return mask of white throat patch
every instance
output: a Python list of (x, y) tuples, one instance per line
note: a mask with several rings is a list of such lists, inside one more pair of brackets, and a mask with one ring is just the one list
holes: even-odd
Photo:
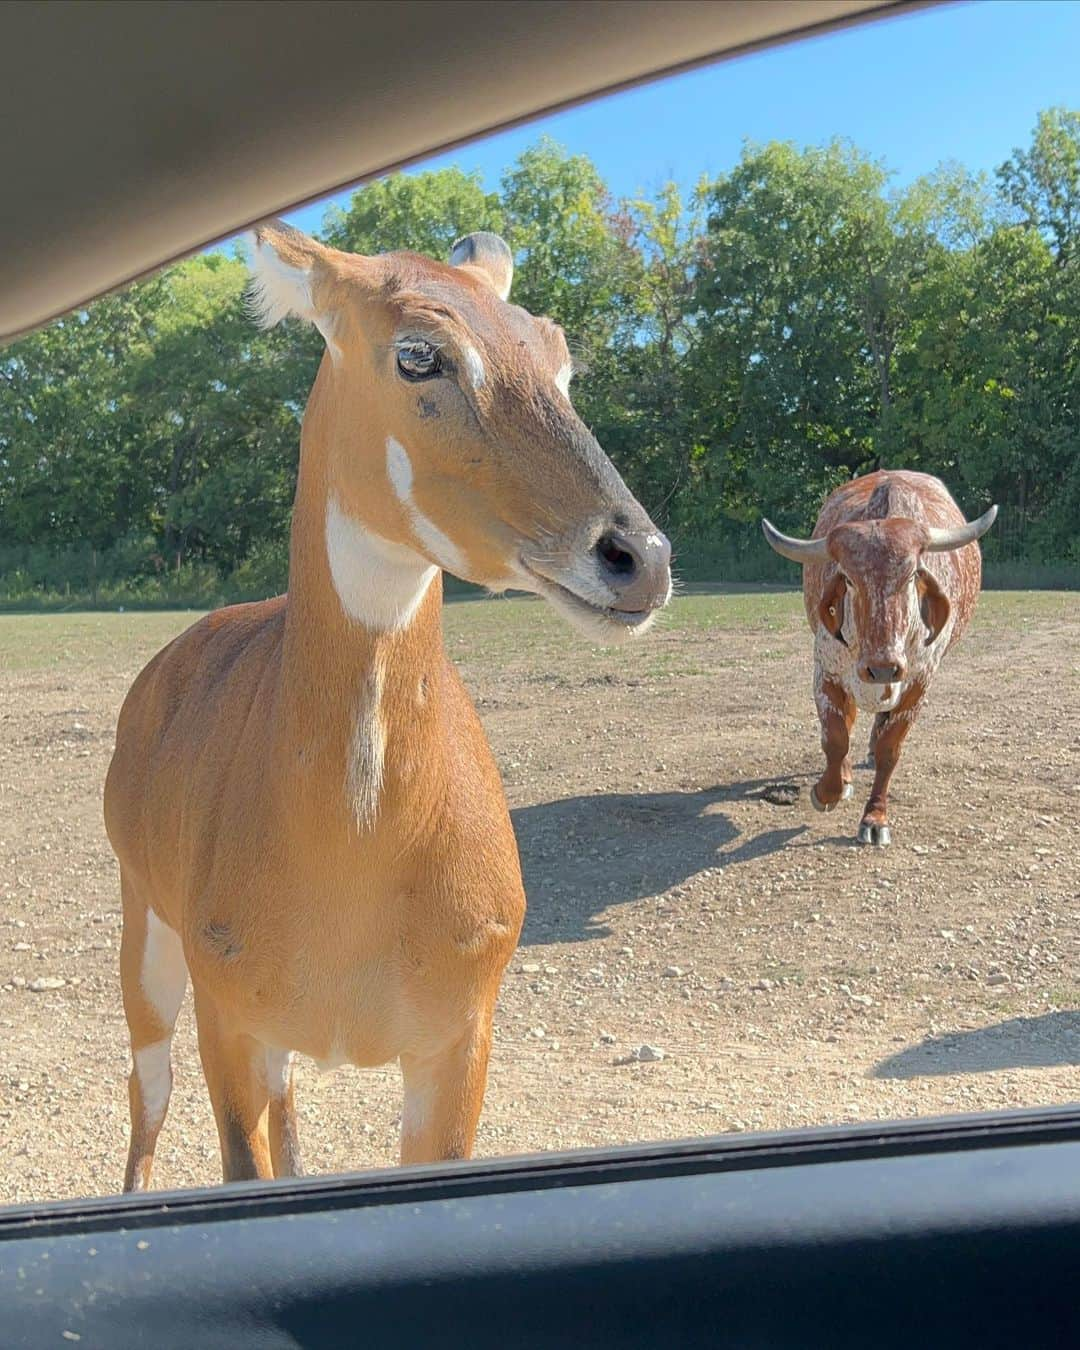
[(325, 530), (328, 563), (334, 588), (348, 617), (374, 631), (392, 631), (407, 627), (438, 570), (411, 550), (384, 539), (363, 527), (343, 510), (332, 492), (328, 498)]

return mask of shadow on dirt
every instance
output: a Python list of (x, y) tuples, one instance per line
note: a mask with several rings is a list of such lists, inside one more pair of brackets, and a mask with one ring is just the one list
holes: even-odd
[(873, 1078), (902, 1079), (979, 1072), (1010, 1068), (1041, 1068), (1080, 1065), (1080, 1011), (1057, 1011), (1038, 1016), (1014, 1018), (981, 1028), (931, 1037), (880, 1062), (870, 1073)]
[(657, 895), (709, 868), (727, 868), (776, 852), (807, 829), (805, 825), (770, 829), (740, 840), (740, 832), (719, 807), (725, 803), (758, 796), (775, 781), (762, 779), (724, 785), (698, 791), (580, 796), (515, 809), (512, 814), (521, 856), (529, 907), (522, 941), (528, 944), (587, 940), (610, 932), (595, 916), (609, 906)]

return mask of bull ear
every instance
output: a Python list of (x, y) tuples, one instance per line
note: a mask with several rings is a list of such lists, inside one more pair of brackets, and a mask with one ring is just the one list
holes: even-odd
[(920, 597), (920, 608), (923, 621), (928, 631), (926, 645), (931, 645), (938, 637), (948, 621), (951, 610), (950, 602), (935, 577), (926, 568), (920, 567), (916, 574), (916, 582)]
[(840, 642), (847, 645), (841, 631), (843, 622), (843, 607), (847, 586), (843, 574), (837, 571), (821, 599), (818, 609), (819, 618), (827, 631)]

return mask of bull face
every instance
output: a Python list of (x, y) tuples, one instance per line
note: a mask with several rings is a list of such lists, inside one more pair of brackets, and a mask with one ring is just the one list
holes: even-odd
[(928, 542), (927, 527), (907, 519), (889, 519), (840, 525), (828, 535), (829, 556), (835, 567), (825, 586), (819, 606), (819, 617), (827, 632), (850, 648), (858, 679), (870, 685), (894, 685), (904, 681), (914, 647), (935, 643), (948, 623), (951, 606), (937, 579), (920, 562)]
[(767, 521), (762, 522), (767, 541), (781, 555), (817, 569), (820, 594), (817, 610), (822, 629), (850, 650), (853, 666), (863, 686), (887, 686), (879, 698), (883, 707), (894, 701), (920, 647), (936, 643), (949, 623), (951, 604), (934, 573), (923, 565), (923, 554), (955, 550), (973, 543), (992, 526), (998, 508), (993, 507), (975, 521), (953, 528), (937, 528), (906, 517), (890, 517), (841, 523), (819, 538), (800, 540), (783, 535)]

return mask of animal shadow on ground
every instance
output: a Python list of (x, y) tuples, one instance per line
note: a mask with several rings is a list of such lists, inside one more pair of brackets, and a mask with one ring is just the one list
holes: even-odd
[(806, 829), (806, 825), (767, 830), (735, 844), (741, 833), (718, 807), (724, 803), (757, 796), (772, 780), (755, 780), (696, 791), (578, 796), (515, 809), (512, 815), (519, 846), (529, 907), (522, 941), (528, 944), (588, 940), (611, 932), (594, 916), (610, 906), (657, 895), (709, 868), (726, 868), (778, 851)]
[(1037, 1016), (1013, 1018), (980, 1028), (930, 1037), (881, 1061), (870, 1073), (872, 1078), (903, 1079), (964, 1073), (974, 1073), (1007, 1068), (1043, 1068), (1080, 1065), (1080, 1011), (1057, 1011)]

